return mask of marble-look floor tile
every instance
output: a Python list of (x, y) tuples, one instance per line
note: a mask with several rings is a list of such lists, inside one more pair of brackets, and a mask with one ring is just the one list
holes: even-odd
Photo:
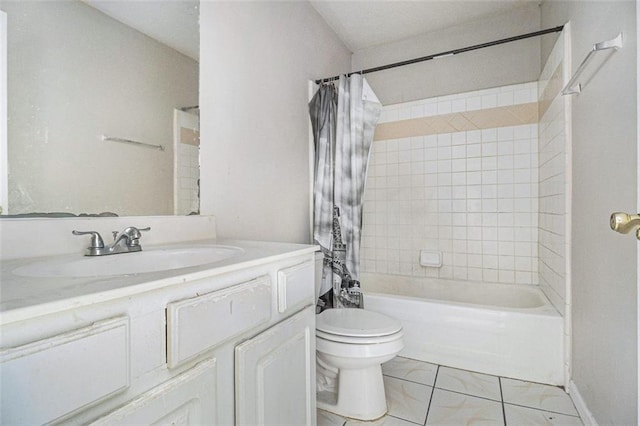
[(569, 395), (560, 388), (553, 386), (527, 382), (513, 379), (506, 379), (501, 379), (503, 396), (504, 402), (517, 405), (569, 415), (578, 416), (577, 411)]
[(449, 425), (454, 426), (465, 425), (469, 426), (476, 425), (504, 425), (504, 420), (502, 406), (500, 402), (485, 399), (448, 391), (435, 388), (427, 418), (426, 425), (442, 426)]
[(386, 376), (385, 375), (384, 382), (389, 415), (420, 424), (423, 424), (428, 409), (429, 401), (432, 391), (432, 387)]
[(502, 400), (499, 381), (498, 377), (474, 372), (446, 367), (441, 366), (438, 372), (437, 380), (435, 386), (439, 388), (498, 401)]
[(317, 426), (341, 426), (345, 425), (346, 419), (336, 414), (322, 410), (318, 409), (317, 412)]
[(504, 407), (507, 426), (535, 425), (538, 426), (583, 426), (582, 420), (578, 417), (555, 413), (529, 408), (507, 404), (505, 404)]
[(382, 365), (382, 370), (384, 375), (415, 382), (431, 386), (433, 386), (438, 368), (436, 365), (407, 358), (397, 357)]
[(348, 419), (345, 426), (416, 426), (418, 423), (411, 422), (388, 415), (382, 418), (372, 422), (360, 421), (352, 419)]

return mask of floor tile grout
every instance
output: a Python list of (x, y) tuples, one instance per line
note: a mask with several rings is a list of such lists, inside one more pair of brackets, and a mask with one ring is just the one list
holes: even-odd
[[(503, 379), (514, 380), (530, 384), (553, 387), (553, 385), (526, 381), (527, 380), (509, 378), (467, 370), (435, 364), (409, 358), (401, 357), (409, 360), (430, 365), (427, 369), (422, 370), (420, 366), (412, 367), (407, 370), (405, 374), (410, 375), (417, 371), (419, 379), (426, 378), (432, 385), (402, 377), (387, 374), (383, 374), (385, 377), (416, 385), (426, 386), (431, 388), (428, 398), (425, 398), (423, 404), (426, 403), (427, 408), (422, 425), (426, 426), (432, 410), (436, 390), (492, 402), (500, 404), (502, 415), (503, 426), (509, 426), (507, 419), (506, 410), (507, 406), (522, 408), (540, 413), (545, 413), (576, 418), (582, 425), (582, 420), (578, 413), (572, 414), (543, 408), (539, 406), (532, 406), (509, 402), (505, 401), (505, 390), (503, 387)], [(451, 390), (437, 386), (439, 376), (441, 372), (442, 367), (498, 378), (499, 400), (495, 398), (494, 392), (486, 389), (486, 394), (494, 397), (481, 396), (457, 390)], [(400, 420), (409, 424), (421, 426), (421, 424), (416, 422), (417, 419), (411, 420), (398, 416), (398, 413), (392, 414), (388, 413), (383, 419), (388, 418)], [(343, 426), (347, 426), (350, 419), (344, 418)], [(571, 396), (567, 394), (573, 406), (576, 406)], [(498, 420), (497, 406), (494, 406), (496, 410), (496, 420)], [(403, 374), (401, 368), (398, 373), (398, 375)], [(430, 374), (433, 374), (433, 380), (431, 380)], [(443, 394), (438, 398), (444, 398)], [(555, 408), (562, 408), (560, 405)], [(565, 394), (564, 389), (560, 388)], [(435, 372), (432, 370), (435, 366)], [(480, 388), (482, 393), (482, 385)], [(466, 385), (464, 390), (467, 390)]]
[(383, 373), (383, 376), (399, 380), (402, 380), (407, 382), (430, 387), (436, 387), (433, 385), (431, 385), (416, 381), (407, 379), (406, 378), (398, 377)]
[[(475, 394), (467, 393), (460, 391), (453, 390), (436, 386), (434, 380), (434, 385), (430, 385), (423, 383), (399, 377), (393, 376), (384, 373), (384, 376), (398, 380), (401, 380), (406, 382), (424, 386), (430, 387), (434, 390), (436, 389), (458, 394), (472, 397), (499, 403), (504, 402), (502, 398), (499, 400), (484, 396), (480, 396)], [(537, 408), (522, 406), (528, 408), (536, 409)], [(513, 405), (519, 405), (517, 404), (510, 404)], [(562, 413), (556, 413), (559, 414), (564, 414)], [(433, 390), (432, 393), (433, 396)]]
[(507, 426), (506, 413), (505, 407), (504, 396), (502, 386), (502, 381), (501, 377), (498, 377), (498, 381), (500, 392), (501, 405), (502, 409), (503, 419), (504, 425)]
[(525, 405), (506, 402), (504, 402), (504, 405), (508, 405), (518, 407), (525, 408), (533, 410), (541, 411), (547, 413), (573, 417), (578, 418), (580, 418), (579, 414), (570, 414), (562, 412), (539, 408), (527, 406)]
[(429, 412), (433, 398), (436, 387), (437, 380), (438, 378), (438, 374), (440, 370), (440, 365), (438, 365), (436, 369), (436, 372), (434, 378), (433, 385), (431, 390), (431, 394), (429, 398), (429, 402), (427, 408), (427, 410), (423, 424), (424, 425), (426, 425), (428, 417), (429, 417)]

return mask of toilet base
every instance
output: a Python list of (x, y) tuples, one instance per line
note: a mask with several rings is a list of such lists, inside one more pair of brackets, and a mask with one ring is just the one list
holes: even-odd
[(384, 416), (387, 412), (387, 407), (382, 373), (380, 363), (366, 368), (354, 369), (343, 368), (339, 370), (337, 395), (329, 391), (324, 391), (318, 395), (317, 408), (345, 417), (366, 421), (375, 420)]

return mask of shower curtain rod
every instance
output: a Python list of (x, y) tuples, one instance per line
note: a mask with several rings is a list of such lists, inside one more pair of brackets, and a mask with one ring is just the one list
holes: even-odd
[[(422, 57), (362, 70), (353, 72), (346, 74), (348, 76), (355, 74), (364, 74), (381, 71), (394, 68), (435, 59), (451, 56), (461, 53), (467, 52), (493, 46), (552, 33), (563, 31), (563, 26), (558, 26), (552, 28), (524, 34), (502, 39), (475, 45), (443, 52)], [(339, 76), (332, 77), (315, 80), (316, 84), (338, 80)]]

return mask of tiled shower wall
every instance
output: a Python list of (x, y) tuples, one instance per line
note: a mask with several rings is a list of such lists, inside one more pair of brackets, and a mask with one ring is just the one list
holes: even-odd
[(539, 82), (539, 216), (539, 258), (538, 263), (540, 287), (559, 312), (564, 314), (565, 309), (567, 242), (566, 234), (568, 181), (567, 165), (568, 153), (565, 126), (566, 119), (565, 104), (566, 100), (560, 93), (563, 86), (563, 77), (564, 37), (559, 37), (541, 74)]
[(199, 162), (199, 147), (189, 144), (179, 143), (177, 157), (178, 164), (177, 168), (176, 185), (177, 197), (176, 214), (182, 215), (186, 215), (199, 211), (199, 179), (200, 175)]
[[(361, 271), (368, 272), (507, 283), (536, 284), (538, 280), (538, 99), (537, 82), (528, 83), (411, 102), (384, 107), (377, 129), (368, 173), (364, 204), (364, 222), (361, 256)], [(420, 266), (419, 254), (424, 249), (443, 252), (443, 262), (440, 268)]]

